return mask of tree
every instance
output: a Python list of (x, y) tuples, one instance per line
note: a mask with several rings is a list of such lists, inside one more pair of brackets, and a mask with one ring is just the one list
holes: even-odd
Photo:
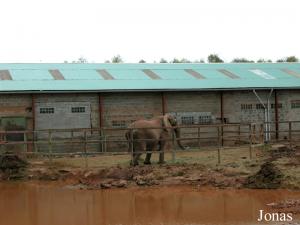
[(171, 63), (180, 63), (180, 60), (176, 58), (175, 58), (171, 61), (169, 62)]
[(161, 58), (159, 63), (168, 63), (167, 60), (166, 60), (163, 58)]
[(171, 61), (169, 62), (172, 63), (191, 63), (191, 61), (187, 59), (184, 58), (180, 59), (175, 58)]
[(209, 63), (223, 63), (224, 61), (216, 54), (210, 54), (207, 59)]
[(257, 63), (272, 63), (272, 60), (268, 59), (269, 60), (265, 59), (261, 58), (262, 59), (257, 60)]
[(79, 57), (76, 63), (88, 63), (88, 61), (85, 57), (81, 56), (82, 57)]
[(146, 63), (146, 61), (142, 59), (138, 62), (141, 63)]
[(205, 63), (204, 59), (199, 59), (201, 60), (196, 60), (192, 63)]
[(180, 63), (191, 63), (191, 61), (187, 59), (183, 58), (180, 60)]
[(105, 63), (111, 63), (110, 60), (105, 60), (104, 64)]
[(232, 61), (232, 63), (254, 63), (254, 61), (253, 60), (249, 60), (245, 58), (234, 58)]
[(123, 63), (123, 61), (120, 55), (115, 55), (117, 56), (114, 56), (111, 60), (112, 63)]
[[(80, 57), (76, 60), (74, 60), (70, 63), (88, 63), (88, 60), (84, 57), (82, 56)], [(64, 63), (68, 63), (68, 61), (64, 61)]]
[(293, 56), (290, 56), (286, 58), (286, 62), (299, 62), (299, 59), (297, 57)]
[(290, 56), (285, 58), (279, 59), (278, 58), (277, 62), (289, 62), (287, 63), (294, 62), (299, 62), (299, 59), (297, 57), (293, 56)]

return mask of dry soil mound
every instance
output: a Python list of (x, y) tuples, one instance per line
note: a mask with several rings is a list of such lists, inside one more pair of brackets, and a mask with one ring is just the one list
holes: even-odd
[(283, 175), (279, 169), (271, 162), (267, 162), (263, 164), (262, 164), (260, 169), (257, 173), (253, 175), (248, 177), (246, 181), (245, 186), (249, 188), (269, 189), (275, 189), (280, 187), (282, 181)]
[(4, 179), (15, 179), (22, 178), (23, 176), (23, 171), (25, 167), (29, 164), (18, 156), (14, 154), (6, 154), (1, 156), (0, 157), (0, 173), (2, 173), (1, 178)]

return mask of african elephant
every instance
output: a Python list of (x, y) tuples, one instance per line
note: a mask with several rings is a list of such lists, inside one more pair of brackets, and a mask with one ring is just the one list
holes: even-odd
[[(130, 124), (127, 128), (145, 128), (143, 129), (133, 129), (132, 131), (133, 145), (133, 162), (130, 163), (133, 165), (138, 165), (138, 160), (142, 152), (159, 150), (161, 152), (159, 156), (159, 163), (164, 163), (164, 152), (166, 147), (167, 141), (166, 139), (170, 138), (170, 134), (174, 131), (176, 138), (180, 138), (180, 132), (179, 128), (170, 129), (177, 126), (177, 122), (175, 117), (169, 114), (167, 114), (163, 116), (158, 116), (153, 118), (149, 120), (138, 120)], [(147, 152), (144, 164), (151, 164), (150, 160), (152, 154)], [(125, 135), (127, 140), (130, 141), (130, 130), (128, 130)], [(185, 149), (182, 144), (180, 140), (177, 140), (177, 143), (180, 148), (184, 150)], [(128, 151), (131, 151), (131, 142), (129, 142), (129, 147)], [(154, 128), (162, 128), (160, 129), (152, 129)], [(138, 151), (140, 153), (134, 153)]]

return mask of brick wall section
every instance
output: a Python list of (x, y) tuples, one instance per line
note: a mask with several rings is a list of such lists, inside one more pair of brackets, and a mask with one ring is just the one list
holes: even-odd
[[(184, 112), (197, 112), (195, 113), (207, 112), (211, 113), (212, 118), (214, 123), (218, 123), (220, 121), (217, 119), (221, 117), (221, 110), (220, 106), (221, 102), (221, 96), (220, 92), (175, 92), (165, 93), (167, 106), (166, 108), (168, 113), (177, 113), (177, 116)], [(207, 138), (202, 140), (202, 145), (214, 144), (217, 136), (217, 131), (215, 135), (209, 134), (201, 134), (201, 138)], [(198, 129), (187, 129), (185, 128), (181, 130), (182, 137), (194, 138), (198, 136)], [(189, 146), (194, 146), (198, 145), (198, 140), (186, 140), (181, 143), (185, 144)], [(213, 128), (206, 129), (202, 128), (201, 132), (211, 132), (211, 131), (215, 132), (215, 129)], [(180, 117), (176, 116), (180, 125), (181, 123)]]
[[(256, 104), (260, 103), (257, 98), (252, 91), (240, 91), (238, 92), (224, 92), (224, 117), (227, 118), (230, 123), (236, 123), (245, 122), (247, 123), (252, 122), (256, 122), (260, 123), (264, 121), (264, 109), (256, 109)], [(300, 91), (296, 90), (277, 90), (278, 104), (282, 104), (282, 108), (278, 108), (278, 117), (279, 121), (291, 121), (300, 120), (300, 109), (291, 109), (291, 100), (300, 100)], [(266, 104), (269, 91), (257, 91), (258, 95), (261, 97), (263, 102)], [(252, 110), (241, 110), (241, 104), (252, 104)], [(286, 124), (279, 124), (279, 131), (288, 130), (288, 125)], [(272, 122), (275, 122), (275, 110), (271, 108), (270, 115)], [(274, 92), (270, 100), (270, 104), (275, 104)], [(294, 125), (292, 129), (300, 129), (300, 122), (298, 125)], [(282, 133), (279, 138), (287, 137), (287, 134)], [(276, 125), (272, 124), (271, 129), (275, 132), (275, 126)], [(272, 134), (273, 138), (276, 134)]]
[[(138, 119), (147, 116), (152, 116), (161, 115), (162, 111), (161, 100), (161, 93), (103, 93), (104, 116), (104, 127), (111, 127), (111, 121), (124, 119), (128, 121)], [(220, 117), (220, 96), (218, 92), (166, 92), (166, 96), (167, 112), (211, 112), (216, 118)], [(235, 92), (232, 91), (228, 92), (224, 92), (224, 115), (230, 123), (263, 121), (263, 110), (256, 110), (255, 105), (259, 103), (252, 91), (241, 91)], [(55, 102), (82, 102), (91, 104), (91, 119), (92, 127), (96, 128), (99, 127), (98, 102), (98, 94), (35, 94), (36, 104), (43, 103), (43, 104)], [(15, 94), (0, 95), (0, 117), (11, 116), (22, 116), (31, 118), (32, 114), (30, 110), (32, 102), (31, 95)], [(279, 111), (279, 120), (300, 120), (299, 115), (300, 109), (291, 109), (291, 100), (300, 100), (300, 91), (296, 90), (278, 90), (278, 95), (279, 103), (282, 103), (282, 107)], [(254, 104), (252, 110), (241, 110), (241, 104), (248, 103)], [(268, 92), (258, 90), (258, 94), (265, 100)], [(272, 120), (274, 120), (274, 111), (272, 108)], [(274, 104), (274, 94), (270, 102)]]
[[(112, 121), (125, 121), (127, 126), (132, 121), (142, 118), (156, 116), (162, 114), (162, 104), (161, 93), (157, 92), (153, 93), (129, 93), (103, 93), (103, 117), (104, 127), (112, 127)], [(166, 92), (166, 108), (167, 112), (211, 112), (214, 118), (218, 118), (221, 116), (220, 103), (220, 92)], [(224, 91), (223, 97), (224, 101), (224, 117), (227, 118), (229, 123), (252, 122), (262, 122), (264, 119), (264, 114), (262, 109), (256, 109), (256, 104), (260, 104), (252, 91)], [(65, 102), (82, 102), (91, 106), (91, 128), (99, 128), (99, 104), (98, 93), (93, 94), (36, 94), (35, 97), (36, 104), (41, 104)], [(27, 117), (27, 129), (32, 129), (31, 95), (23, 94), (0, 95), (0, 117), (10, 116), (23, 117)], [(283, 106), (279, 110), (279, 121), (300, 120), (300, 109), (291, 109), (291, 101), (296, 100), (300, 100), (300, 90), (277, 90), (278, 100)], [(269, 92), (265, 91), (256, 91), (266, 103), (266, 98)], [(252, 110), (241, 110), (241, 104), (252, 104)], [(274, 121), (275, 117), (274, 109), (271, 109), (271, 120)], [(286, 129), (288, 126), (280, 125), (281, 130)], [(274, 93), (271, 99), (271, 103), (274, 104)], [(300, 129), (300, 123), (299, 126), (294, 126), (293, 129)]]
[(295, 101), (300, 101), (300, 90), (286, 90), (284, 91), (278, 91), (278, 101), (283, 103), (283, 110), (280, 110), (281, 119), (286, 121), (291, 120), (295, 120), (300, 121), (300, 108), (292, 109), (291, 106), (291, 101), (297, 100)]
[(32, 102), (31, 99), (31, 95), (17, 95), (9, 94), (11, 95), (5, 94), (7, 95), (0, 95), (0, 117), (26, 117), (27, 119), (27, 129), (31, 130), (32, 128), (32, 117), (31, 106)]
[(218, 92), (171, 92), (165, 94), (166, 96), (167, 112), (211, 112), (212, 114), (215, 118), (219, 118), (221, 113), (220, 108), (220, 93)]
[(124, 120), (127, 126), (129, 124), (134, 120), (146, 118), (150, 118), (154, 116), (162, 115), (162, 108), (161, 93), (105, 93), (107, 94), (102, 94), (103, 98), (103, 107), (104, 127), (112, 127), (112, 121), (117, 121)]
[[(300, 121), (300, 108), (291, 108), (291, 101), (300, 101), (300, 90), (287, 90), (283, 91), (278, 91), (278, 101), (283, 103), (283, 109), (279, 109), (279, 116), (280, 114), (279, 120), (286, 121)], [(288, 130), (288, 124), (279, 124), (279, 130)], [(300, 123), (295, 123), (292, 125), (292, 129), (296, 130), (300, 130)], [(283, 134), (280, 136), (288, 137), (288, 134)]]
[[(238, 92), (224, 92), (224, 117), (227, 118), (229, 123), (250, 122), (263, 122), (264, 120), (264, 113), (263, 109), (256, 109), (256, 104), (259, 104), (260, 102), (252, 91), (240, 91)], [(268, 92), (262, 91), (257, 91), (258, 95), (260, 96), (264, 103), (266, 103)], [(241, 104), (251, 104), (253, 109), (249, 109), (245, 110), (241, 109)], [(274, 103), (274, 97), (271, 98), (271, 103)]]
[[(249, 122), (260, 122), (264, 121), (264, 113), (263, 109), (256, 109), (256, 104), (260, 103), (252, 91), (242, 91), (238, 92), (224, 92), (224, 117), (228, 118), (230, 123)], [(277, 90), (278, 100), (278, 104), (282, 103), (282, 108), (278, 108), (279, 121), (300, 120), (300, 109), (291, 109), (291, 100), (300, 100), (300, 91), (292, 90)], [(262, 91), (256, 91), (265, 103), (266, 103), (267, 96), (270, 92)], [(252, 110), (241, 110), (241, 104), (252, 104)], [(275, 121), (275, 110), (271, 108), (271, 121)], [(270, 100), (270, 104), (275, 104), (274, 92)]]

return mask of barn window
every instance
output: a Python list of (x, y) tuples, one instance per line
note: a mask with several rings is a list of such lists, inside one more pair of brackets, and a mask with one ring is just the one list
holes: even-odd
[(256, 109), (264, 109), (264, 108), (263, 104), (256, 104)]
[(193, 125), (194, 123), (194, 117), (192, 116), (183, 116), (182, 118), (181, 116), (181, 121), (183, 125)]
[(300, 108), (300, 101), (298, 100), (294, 101), (291, 101), (291, 107), (292, 109), (299, 108)]
[(204, 116), (199, 116), (199, 124), (211, 124), (212, 123), (212, 119), (211, 115), (206, 115)]
[(122, 120), (117, 120), (119, 121), (116, 120), (114, 121), (112, 121), (112, 127), (117, 128), (125, 128), (126, 126), (126, 121)]
[(43, 108), (40, 108), (40, 114), (54, 114), (54, 108), (52, 107), (47, 107)]
[(252, 108), (252, 104), (241, 104), (241, 109), (244, 110), (251, 110)]
[(85, 111), (85, 107), (72, 107), (71, 110), (72, 113), (84, 113)]
[[(282, 108), (283, 107), (282, 103), (278, 103), (277, 107), (280, 108)], [(272, 103), (271, 106), (272, 109), (275, 109), (275, 104)]]

